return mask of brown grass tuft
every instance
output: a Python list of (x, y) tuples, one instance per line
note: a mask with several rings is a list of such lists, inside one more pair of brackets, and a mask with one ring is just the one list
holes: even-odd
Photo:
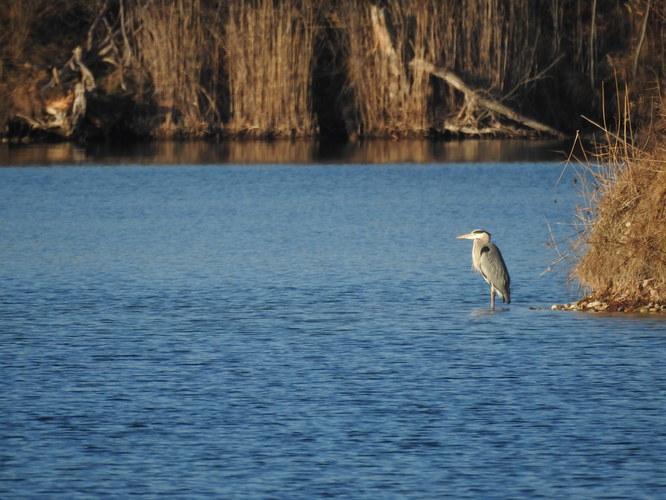
[(226, 65), (229, 81), (230, 111), (231, 117), (225, 128), (233, 135), (242, 135), (248, 137), (297, 137), (313, 135), (317, 130), (312, 111), (310, 90), (314, 60), (314, 39), (316, 27), (314, 21), (314, 8), (312, 2), (293, 0), (275, 2), (271, 0), (235, 0), (230, 3), (228, 19), (225, 29)]
[(135, 5), (133, 9), (140, 27), (137, 31), (137, 52), (156, 106), (159, 123), (152, 133), (157, 136), (170, 137), (177, 135), (202, 136), (217, 122), (219, 115), (215, 94), (221, 63), (219, 42), (213, 37), (208, 23), (215, 19), (215, 12), (207, 10), (200, 0), (157, 0), (144, 6)]
[(436, 59), (439, 43), (437, 39), (439, 16), (432, 16), (437, 7), (435, 0), (389, 0), (383, 9), (362, 0), (348, 0), (340, 13), (348, 36), (348, 75), (350, 92), (354, 97), (354, 105), (359, 127), (354, 133), (364, 136), (380, 136), (425, 135), (432, 121), (428, 106), (432, 91), (429, 75), (422, 71), (411, 71), (407, 63), (414, 57), (429, 60)]
[[(582, 242), (586, 252), (574, 270), (575, 277), (585, 286), (591, 289), (593, 298), (624, 306), (633, 306), (650, 303), (666, 304), (666, 147), (666, 115), (663, 111), (653, 124), (638, 135), (632, 134), (628, 112), (618, 121), (613, 133), (603, 126), (606, 135), (604, 147), (599, 147), (589, 170), (595, 181), (588, 193), (590, 208), (580, 210), (580, 214), (584, 227)], [(663, 95), (660, 109), (664, 109)], [(629, 110), (628, 101), (623, 109)]]

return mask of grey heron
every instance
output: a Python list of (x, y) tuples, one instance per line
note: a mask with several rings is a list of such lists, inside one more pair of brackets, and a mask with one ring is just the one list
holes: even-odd
[(491, 310), (495, 309), (495, 291), (499, 294), (505, 303), (510, 304), (510, 277), (500, 251), (498, 247), (490, 241), (491, 237), (490, 233), (481, 229), (477, 229), (469, 233), (457, 236), (458, 239), (473, 239), (472, 258), (473, 268), (479, 272), (491, 288)]

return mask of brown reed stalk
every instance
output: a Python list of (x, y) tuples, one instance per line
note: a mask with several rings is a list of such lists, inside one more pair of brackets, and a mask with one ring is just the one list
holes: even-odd
[(296, 137), (313, 135), (317, 129), (311, 106), (311, 87), (314, 58), (314, 40), (315, 32), (313, 3), (308, 1), (288, 0), (277, 2), (270, 0), (234, 0), (229, 3), (227, 20), (224, 30), (230, 106), (230, 118), (225, 127), (230, 134), (251, 137)]

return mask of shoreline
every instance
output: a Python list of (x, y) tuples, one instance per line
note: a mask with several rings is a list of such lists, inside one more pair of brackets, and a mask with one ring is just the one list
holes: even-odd
[(651, 302), (646, 304), (637, 305), (610, 300), (609, 301), (599, 300), (588, 297), (574, 302), (562, 304), (555, 304), (551, 306), (552, 310), (578, 311), (582, 312), (599, 313), (603, 312), (610, 313), (638, 313), (643, 314), (647, 313), (658, 314), (666, 314), (666, 304), (660, 304), (655, 302)]

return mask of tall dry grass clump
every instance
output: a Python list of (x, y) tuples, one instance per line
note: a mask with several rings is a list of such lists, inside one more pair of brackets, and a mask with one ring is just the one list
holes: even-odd
[(474, 128), (485, 118), (483, 110), (466, 100), (462, 94), (439, 82), (434, 82), (430, 75), (409, 64), (412, 60), (423, 60), (456, 72), (473, 88), (482, 88), (496, 99), (502, 100), (517, 96), (524, 88), (538, 79), (540, 74), (556, 57), (548, 55), (546, 62), (538, 51), (543, 29), (540, 22), (540, 2), (521, 0), (507, 2), (500, 0), (387, 0), (380, 5), (357, 0), (347, 0), (339, 11), (348, 37), (348, 83), (355, 107), (359, 134), (372, 136), (401, 135), (425, 135), (431, 130), (442, 130), (448, 128), (445, 123), (452, 123), (454, 128), (469, 124)]
[(24, 53), (28, 45), (32, 26), (46, 6), (43, 0), (26, 1), (21, 2), (7, 2), (0, 5), (0, 25), (3, 29), (0, 32), (0, 45), (4, 46), (4, 51), (10, 60), (19, 61), (23, 59)]
[[(467, 83), (496, 99), (518, 108), (517, 103), (529, 102), (527, 89), (542, 77), (538, 74), (549, 69), (557, 56), (552, 53), (540, 54), (539, 50), (548, 22), (542, 19), (543, 3), (529, 0), (518, 0), (507, 2), (500, 0), (472, 0), (463, 2), (448, 0), (441, 5), (437, 12), (442, 18), (438, 65), (452, 69), (462, 76)], [(437, 115), (443, 118), (445, 128), (469, 127), (473, 129), (484, 123), (492, 124), (495, 120), (493, 116), (449, 87), (444, 87), (441, 92)], [(435, 128), (442, 128), (441, 118)]]
[(44, 64), (53, 63), (52, 58), (62, 51), (69, 52), (77, 45), (82, 43), (81, 38), (85, 33), (89, 22), (94, 18), (96, 7), (86, 0), (22, 0), (0, 2), (0, 81), (2, 77), (2, 66), (6, 61), (16, 65), (28, 64)]
[(445, 14), (447, 18), (447, 24), (452, 28), (446, 40), (446, 48), (443, 55), (445, 65), (468, 73), (485, 88), (502, 96), (515, 92), (516, 88), (533, 77), (538, 69), (538, 63), (547, 63), (539, 60), (537, 52), (541, 30), (539, 13), (540, 3), (529, 0), (516, 0), (509, 2), (498, 0), (472, 0), (465, 2), (454, 2)]
[(589, 192), (590, 209), (581, 209), (581, 216), (584, 226), (582, 241), (585, 253), (574, 270), (575, 277), (592, 292), (592, 298), (608, 302), (618, 307), (631, 307), (652, 303), (666, 304), (666, 115), (662, 96), (660, 108), (663, 113), (647, 128), (635, 136), (630, 127), (630, 118), (627, 111), (611, 132), (604, 126), (605, 142), (594, 157), (594, 165), (589, 168), (595, 182)]
[(390, 0), (382, 3), (383, 7), (361, 0), (346, 0), (340, 8), (339, 15), (347, 36), (347, 67), (349, 92), (353, 95), (353, 104), (358, 128), (351, 133), (368, 136), (409, 135), (425, 135), (432, 122), (429, 104), (432, 93), (429, 74), (422, 71), (412, 71), (408, 64), (414, 57), (429, 60), (435, 59), (440, 45), (437, 38), (439, 34), (438, 23), (440, 17), (435, 14), (438, 9), (438, 2), (434, 0)]
[(312, 110), (311, 82), (314, 62), (315, 12), (312, 1), (287, 0), (276, 2), (272, 0), (233, 0), (228, 7), (228, 16), (224, 30), (230, 109), (230, 118), (225, 127), (230, 134), (251, 137), (291, 137), (308, 136), (316, 133), (316, 124)]
[(134, 3), (130, 8), (130, 15), (134, 17), (136, 32), (135, 47), (140, 66), (146, 76), (144, 81), (157, 109), (155, 115), (160, 123), (152, 127), (153, 135), (169, 137), (176, 135), (202, 136), (219, 123), (220, 113), (218, 90), (222, 64), (220, 40), (214, 36), (219, 13), (202, 0), (157, 0), (147, 3)]

